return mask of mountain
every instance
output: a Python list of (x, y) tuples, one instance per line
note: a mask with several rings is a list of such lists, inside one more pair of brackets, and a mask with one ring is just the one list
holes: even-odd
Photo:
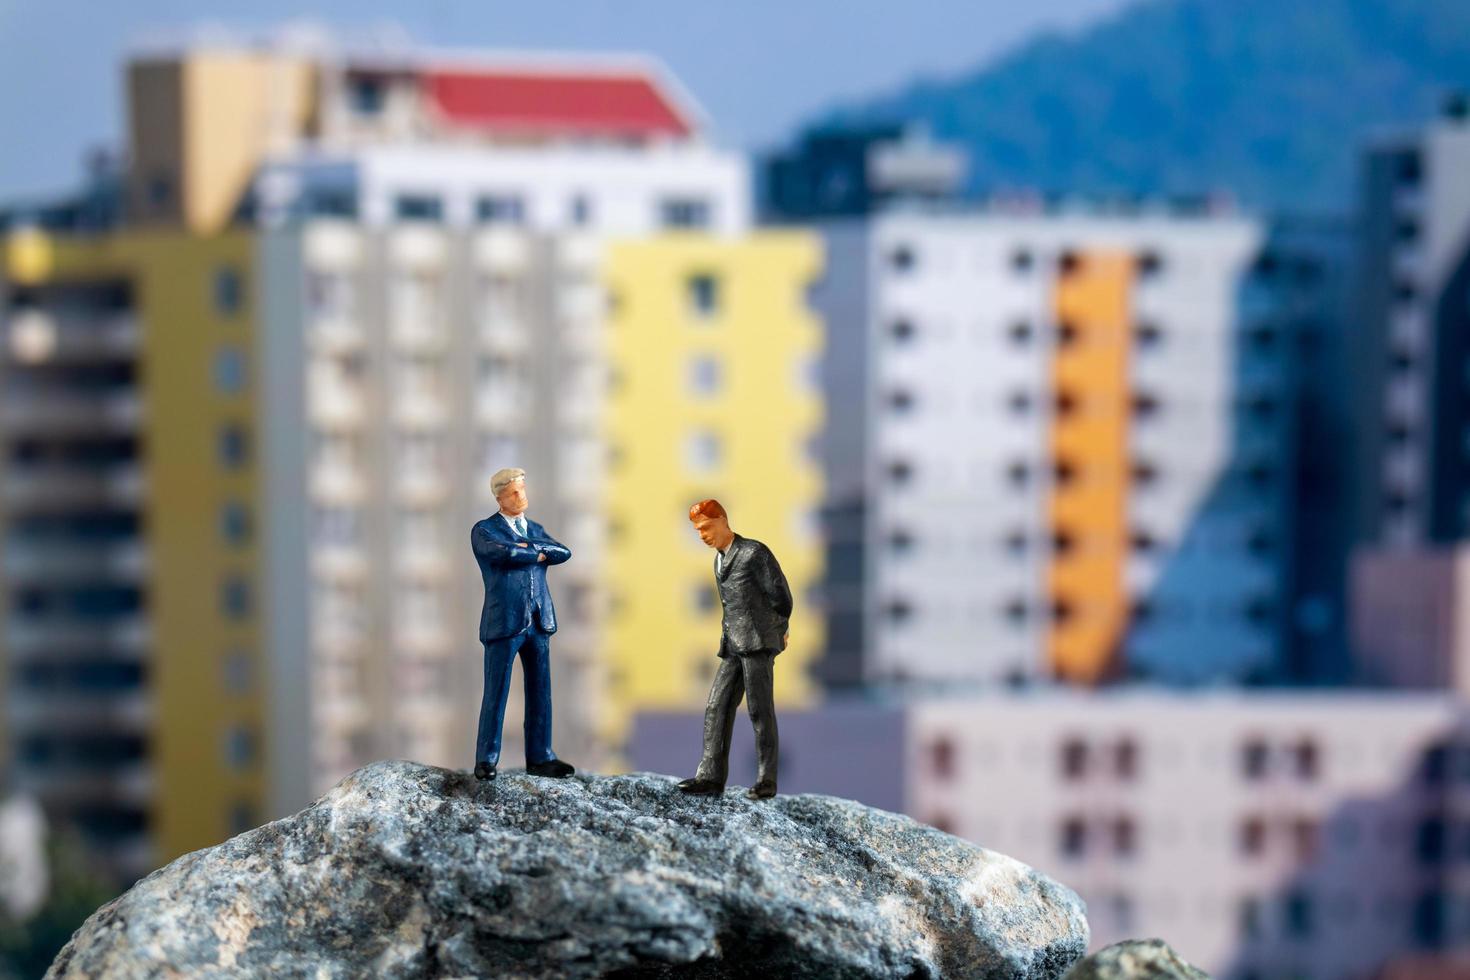
[(1352, 205), (1359, 141), (1374, 128), (1429, 119), (1451, 91), (1470, 88), (1470, 0), (1146, 0), (1082, 34), (1042, 36), (994, 63), (954, 79), (922, 81), (889, 96), (837, 108), (815, 121), (816, 126), (925, 120), (935, 138), (961, 143), (971, 151), (970, 193), (1020, 187), (1091, 194), (1190, 194), (1225, 189), (1250, 205), (1343, 211)]

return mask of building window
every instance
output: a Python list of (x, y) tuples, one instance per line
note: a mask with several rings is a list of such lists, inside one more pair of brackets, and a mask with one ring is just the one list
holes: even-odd
[(908, 601), (900, 598), (896, 598), (888, 601), (883, 608), (885, 616), (891, 623), (900, 624), (907, 622), (913, 615), (913, 607)]
[(246, 505), (237, 501), (230, 501), (221, 506), (219, 518), (220, 533), (225, 542), (236, 547), (249, 543), (252, 532), (252, 525), (250, 511)]
[(1305, 781), (1312, 781), (1317, 778), (1320, 760), (1320, 754), (1316, 743), (1308, 738), (1304, 738), (1292, 747), (1292, 756), (1295, 770), (1297, 777)]
[(1244, 778), (1249, 781), (1258, 781), (1264, 779), (1267, 774), (1269, 761), (1269, 749), (1265, 742), (1259, 739), (1253, 739), (1242, 745), (1240, 755), (1241, 771)]
[(476, 220), (481, 224), (497, 224), (518, 226), (524, 224), (524, 207), (522, 199), (518, 196), (508, 195), (487, 195), (479, 198), (476, 203)]
[(386, 85), (382, 77), (358, 75), (352, 78), (349, 84), (349, 98), (352, 109), (356, 114), (371, 116), (381, 113), (385, 105)]
[(243, 304), (243, 287), (240, 272), (232, 267), (222, 267), (215, 270), (213, 276), (213, 303), (216, 313), (223, 317), (233, 316), (241, 311)]
[(719, 466), (721, 455), (721, 443), (717, 434), (709, 432), (698, 432), (687, 437), (685, 448), (685, 462), (687, 470), (697, 473), (707, 472)]
[(1060, 750), (1060, 768), (1063, 778), (1069, 781), (1076, 781), (1082, 779), (1086, 774), (1088, 762), (1088, 752), (1086, 743), (1081, 738), (1071, 738), (1062, 743)]
[(910, 553), (914, 546), (914, 539), (911, 533), (903, 529), (895, 529), (889, 533), (887, 540), (889, 549), (896, 554), (902, 555)]
[(1263, 918), (1261, 901), (1257, 898), (1248, 896), (1241, 899), (1238, 908), (1238, 916), (1239, 930), (1242, 937), (1246, 939), (1257, 939), (1261, 937), (1263, 932)]
[(1012, 254), (1010, 262), (1011, 268), (1016, 274), (1026, 274), (1033, 268), (1034, 260), (1032, 253), (1026, 249), (1022, 248), (1015, 250)]
[(1057, 267), (1059, 275), (1065, 277), (1075, 274), (1081, 267), (1081, 258), (1073, 250), (1065, 250), (1058, 257)]
[(1060, 827), (1059, 838), (1059, 849), (1064, 857), (1074, 859), (1079, 858), (1085, 853), (1086, 843), (1086, 823), (1079, 817), (1073, 816), (1063, 820)]
[(231, 422), (222, 425), (217, 434), (217, 448), (220, 465), (227, 470), (238, 470), (248, 463), (250, 455), (249, 434), (244, 426)]
[(241, 351), (233, 347), (224, 347), (216, 351), (213, 368), (214, 383), (218, 391), (224, 394), (235, 395), (244, 390), (246, 382), (246, 361)]
[(721, 389), (721, 364), (716, 358), (708, 356), (699, 356), (691, 360), (689, 367), (689, 385), (692, 393), (699, 396), (710, 396), (715, 394)]
[(1285, 931), (1288, 935), (1297, 938), (1304, 938), (1310, 936), (1314, 927), (1314, 909), (1311, 896), (1303, 890), (1295, 890), (1287, 894), (1283, 906)]
[(591, 223), (592, 217), (592, 203), (586, 195), (579, 194), (572, 198), (569, 210), (569, 220), (571, 225), (575, 227), (583, 227)]
[(1427, 867), (1436, 867), (1443, 861), (1446, 851), (1446, 828), (1444, 820), (1437, 817), (1430, 817), (1420, 821), (1416, 830), (1415, 843), (1415, 851), (1419, 862)]
[(255, 762), (257, 748), (255, 734), (246, 726), (236, 725), (228, 729), (225, 734), (225, 759), (229, 767), (237, 770), (247, 768)]
[(955, 774), (955, 758), (956, 752), (953, 740), (946, 736), (941, 736), (929, 745), (929, 755), (930, 767), (936, 778), (946, 781), (953, 779)]
[(906, 484), (911, 480), (914, 471), (912, 465), (906, 461), (896, 460), (889, 463), (886, 469), (888, 479), (895, 484)]
[(912, 248), (907, 245), (902, 244), (895, 247), (889, 254), (889, 264), (894, 271), (904, 273), (911, 271), (916, 266), (916, 257)]
[(233, 650), (226, 654), (223, 664), (223, 680), (224, 690), (231, 695), (247, 695), (254, 689), (254, 669), (252, 657), (246, 650)]
[(434, 195), (420, 194), (404, 194), (397, 197), (395, 201), (395, 217), (401, 221), (412, 221), (437, 223), (443, 221), (443, 205), (440, 197)]
[(695, 229), (708, 227), (710, 223), (710, 207), (707, 201), (700, 199), (673, 198), (661, 202), (660, 209), (661, 224), (667, 228)]
[(699, 274), (690, 277), (687, 284), (688, 305), (692, 312), (700, 318), (708, 318), (717, 312), (719, 304), (719, 282), (714, 276), (707, 274)]
[(253, 607), (252, 595), (249, 583), (244, 579), (237, 577), (231, 577), (222, 584), (220, 592), (221, 610), (227, 618), (238, 621), (249, 617)]
[(701, 579), (692, 586), (691, 595), (693, 609), (700, 614), (707, 614), (713, 612), (719, 605), (718, 596), (716, 590), (708, 581)]
[(1112, 827), (1113, 848), (1116, 855), (1124, 858), (1131, 857), (1137, 852), (1137, 836), (1136, 825), (1130, 817), (1123, 816), (1113, 820)]
[(906, 319), (899, 319), (892, 322), (889, 327), (889, 336), (897, 343), (902, 345), (910, 343), (915, 337), (917, 332), (913, 323)]
[(354, 220), (358, 215), (358, 201), (356, 191), (350, 188), (314, 188), (306, 193), (306, 209), (309, 214), (316, 217), (335, 218)]
[(1291, 826), (1291, 832), (1298, 861), (1305, 863), (1313, 859), (1317, 856), (1320, 833), (1318, 821), (1304, 817), (1294, 820)]
[(253, 804), (243, 801), (235, 803), (230, 809), (228, 821), (231, 835), (237, 835), (246, 832), (255, 828), (258, 823), (257, 811)]
[(1156, 251), (1148, 250), (1139, 254), (1136, 263), (1138, 276), (1142, 279), (1155, 278), (1163, 269), (1163, 259)]
[(1158, 347), (1163, 341), (1163, 332), (1158, 325), (1151, 323), (1142, 323), (1136, 326), (1134, 334), (1137, 347), (1141, 349), (1152, 349)]
[(887, 399), (888, 407), (897, 414), (906, 414), (914, 407), (914, 394), (906, 389), (893, 389), (888, 394)]
[(1412, 151), (1398, 155), (1395, 171), (1395, 179), (1399, 185), (1411, 187), (1417, 186), (1422, 182), (1423, 170), (1422, 159), (1418, 153)]
[(1132, 780), (1137, 777), (1139, 752), (1137, 743), (1130, 738), (1125, 737), (1117, 743), (1114, 754), (1116, 775), (1123, 780)]
[(1255, 857), (1260, 855), (1265, 851), (1266, 833), (1266, 825), (1263, 819), (1256, 817), (1249, 817), (1240, 823), (1239, 834), (1239, 846), (1242, 853), (1249, 857)]

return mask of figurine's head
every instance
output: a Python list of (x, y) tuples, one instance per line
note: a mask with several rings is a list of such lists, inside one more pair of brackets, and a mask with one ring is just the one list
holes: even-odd
[(728, 547), (734, 536), (729, 526), (727, 513), (721, 504), (713, 499), (706, 499), (692, 506), (689, 512), (689, 517), (701, 539), (705, 544), (722, 551)]
[(502, 512), (512, 517), (518, 516), (525, 511), (528, 505), (528, 499), (525, 488), (525, 470), (518, 468), (506, 468), (498, 471), (491, 477), (491, 489), (496, 498)]

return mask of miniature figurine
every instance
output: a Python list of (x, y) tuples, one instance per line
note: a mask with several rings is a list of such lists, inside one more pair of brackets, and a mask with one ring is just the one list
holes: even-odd
[(513, 665), (517, 652), (521, 657), (525, 688), (525, 745), (528, 774), (564, 778), (576, 772), (573, 766), (559, 759), (551, 749), (552, 697), (550, 678), (549, 636), (556, 631), (555, 610), (546, 580), (546, 567), (568, 561), (571, 551), (547, 535), (541, 525), (524, 517), (528, 501), (522, 468), (506, 468), (493, 474), (490, 484), (500, 506), (499, 513), (477, 522), (472, 529), (472, 548), (483, 578), (485, 594), (478, 634), (484, 647), (485, 682), (477, 734), (474, 776), (482, 780), (494, 780), (500, 754), (502, 729)]
[(778, 735), (773, 699), (773, 669), (775, 656), (787, 647), (793, 602), (788, 583), (773, 553), (761, 542), (735, 534), (730, 528), (726, 511), (717, 500), (706, 499), (691, 507), (688, 515), (702, 541), (717, 551), (714, 571), (723, 613), (718, 669), (709, 694), (704, 722), (702, 757), (695, 776), (677, 784), (683, 792), (699, 795), (722, 795), (728, 772), (728, 760), (736, 710), (743, 696), (747, 699), (747, 711), (754, 729), (757, 751), (757, 779), (746, 795), (753, 799), (773, 797), (777, 791)]

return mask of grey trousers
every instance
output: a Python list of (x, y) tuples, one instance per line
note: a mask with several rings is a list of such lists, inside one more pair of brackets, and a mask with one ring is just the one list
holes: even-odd
[(744, 696), (747, 700), (747, 711), (754, 729), (757, 758), (757, 781), (776, 783), (779, 745), (773, 698), (773, 677), (774, 653), (752, 653), (740, 655), (732, 654), (722, 658), (709, 694), (704, 721), (703, 753), (695, 776), (724, 784), (728, 776), (728, 760), (737, 708)]

